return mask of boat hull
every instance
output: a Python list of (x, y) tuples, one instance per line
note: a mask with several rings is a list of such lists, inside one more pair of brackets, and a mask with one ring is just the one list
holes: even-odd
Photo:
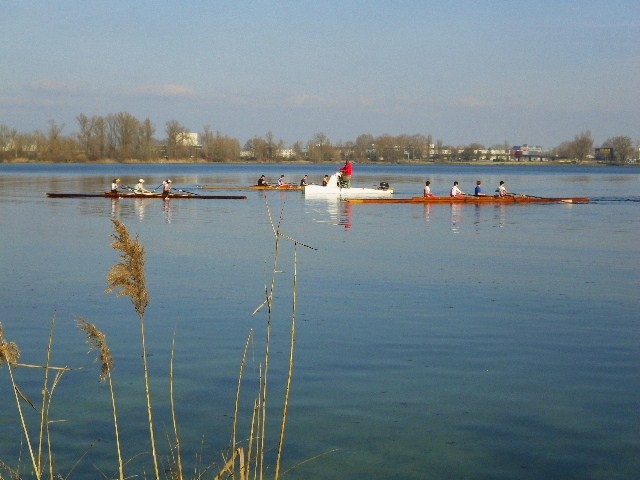
[(103, 198), (123, 198), (146, 199), (203, 199), (207, 200), (212, 199), (246, 199), (246, 196), (234, 195), (199, 195), (187, 193), (172, 193), (167, 196), (164, 196), (160, 193), (152, 193), (148, 194), (136, 193), (120, 193), (105, 192), (96, 194), (86, 193), (46, 193), (47, 197), (52, 198), (88, 198), (92, 197)]
[(330, 176), (326, 186), (316, 185), (308, 185), (304, 187), (304, 196), (310, 198), (330, 198), (353, 199), (380, 199), (391, 198), (394, 189), (388, 188), (388, 183), (386, 188), (348, 187), (340, 187), (338, 181), (338, 175), (337, 173)]
[(353, 199), (351, 200), (362, 199), (376, 200), (390, 199), (393, 193), (393, 189), (382, 189), (351, 187), (353, 188), (334, 188), (318, 186), (306, 186), (304, 189), (304, 195), (308, 198), (332, 198)]
[(347, 199), (347, 201), (354, 203), (405, 203), (428, 204), (458, 204), (462, 203), (481, 204), (504, 204), (527, 203), (588, 203), (589, 199), (585, 197), (552, 198), (521, 195), (517, 195), (501, 197), (493, 196), (476, 196), (466, 195), (468, 196), (449, 197), (440, 197), (436, 196), (432, 197), (390, 198), (370, 199)]
[(272, 190), (285, 191), (292, 190), (299, 191), (303, 189), (303, 186), (293, 185), (282, 185), (284, 186), (270, 185), (266, 186), (262, 185), (238, 186), (221, 186), (218, 185), (214, 186), (199, 186), (198, 188), (206, 190), (265, 190), (269, 191)]

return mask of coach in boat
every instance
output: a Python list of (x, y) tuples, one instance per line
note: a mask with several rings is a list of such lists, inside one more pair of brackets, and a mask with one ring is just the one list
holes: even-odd
[(341, 179), (340, 177), (341, 182), (346, 188), (350, 188), (351, 184), (351, 180), (353, 169), (352, 163), (348, 160), (346, 160), (345, 165), (338, 170), (341, 172)]

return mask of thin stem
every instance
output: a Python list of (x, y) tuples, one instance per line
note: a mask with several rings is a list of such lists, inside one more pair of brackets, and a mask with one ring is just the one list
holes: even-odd
[(41, 478), (41, 473), (33, 451), (29, 435), (23, 413), (18, 394), (18, 388), (14, 380), (12, 365), (8, 363), (8, 369), (10, 376), (18, 409), (22, 427), (26, 438), (27, 446), (28, 446), (35, 474), (37, 479), (40, 480)]
[(285, 394), (281, 427), (280, 433), (280, 437), (278, 445), (277, 457), (274, 480), (278, 480), (279, 476), (281, 461), (281, 455), (284, 441), (286, 420), (293, 372), (294, 349), (295, 343), (295, 328), (296, 306), (297, 280), (297, 243), (294, 241), (294, 267), (292, 293), (292, 312), (290, 338), (290, 349), (289, 366)]
[(151, 399), (149, 381), (147, 355), (144, 326), (144, 316), (139, 314), (141, 330), (141, 336), (143, 355), (143, 362), (145, 386), (149, 427), (150, 439), (156, 480), (160, 479), (155, 443), (152, 412)]
[(119, 479), (124, 480), (124, 466), (121, 454), (121, 448), (120, 441), (116, 407), (115, 394), (111, 375), (109, 369), (107, 376), (109, 384), (109, 388), (111, 393), (112, 407), (114, 421), (114, 425), (116, 441), (118, 459), (119, 471)]
[(174, 432), (175, 438), (176, 449), (176, 453), (178, 468), (178, 478), (181, 479), (183, 478), (182, 471), (181, 456), (180, 447), (180, 437), (178, 431), (176, 416), (175, 412), (174, 393), (173, 387), (174, 383), (173, 368), (174, 364), (175, 344), (175, 331), (172, 342), (171, 356), (170, 367), (170, 396), (171, 412)]

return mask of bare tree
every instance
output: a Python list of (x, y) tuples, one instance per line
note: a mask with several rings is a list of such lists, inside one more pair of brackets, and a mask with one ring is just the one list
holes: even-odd
[(592, 154), (593, 150), (593, 145), (594, 141), (589, 130), (588, 130), (578, 135), (575, 136), (572, 145), (572, 150), (573, 158), (579, 161), (584, 161), (588, 156)]
[(170, 120), (166, 124), (165, 132), (167, 136), (167, 154), (169, 158), (180, 158), (177, 156), (182, 153), (179, 146), (180, 140), (180, 136), (186, 131), (185, 127), (175, 120)]
[(137, 148), (139, 158), (146, 160), (156, 158), (154, 147), (154, 141), (155, 127), (148, 117), (139, 125), (139, 144)]
[(618, 136), (607, 139), (602, 145), (604, 147), (608, 147), (613, 149), (614, 161), (617, 163), (625, 163), (629, 159), (633, 158), (634, 154), (634, 150), (631, 138), (626, 136)]

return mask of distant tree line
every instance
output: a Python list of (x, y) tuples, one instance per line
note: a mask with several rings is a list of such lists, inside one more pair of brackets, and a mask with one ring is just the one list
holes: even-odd
[[(283, 140), (275, 138), (272, 132), (267, 132), (264, 137), (256, 136), (246, 141), (242, 147), (239, 141), (205, 126), (195, 141), (190, 130), (176, 120), (167, 121), (161, 140), (156, 134), (156, 128), (148, 118), (142, 121), (127, 112), (89, 117), (83, 114), (77, 116), (77, 133), (64, 134), (65, 125), (50, 119), (49, 128), (44, 132), (22, 133), (0, 123), (0, 161), (22, 160), (62, 162), (129, 161), (154, 162), (163, 159), (172, 161), (185, 160), (216, 162), (280, 162), (303, 160), (315, 163), (344, 161), (397, 163), (402, 162), (454, 162), (507, 161), (512, 160), (510, 144), (506, 142), (488, 147), (478, 143), (462, 146), (445, 145), (441, 140), (434, 141), (431, 135), (360, 135), (355, 140), (333, 144), (325, 134), (317, 133), (308, 141), (297, 141), (287, 149)], [(590, 131), (585, 131), (547, 151), (538, 160), (567, 160), (578, 162), (592, 160), (594, 155), (594, 142)], [(612, 148), (613, 156), (607, 160), (612, 163), (624, 163), (638, 159), (638, 142), (634, 145), (630, 137), (618, 136), (607, 139), (600, 147)]]

